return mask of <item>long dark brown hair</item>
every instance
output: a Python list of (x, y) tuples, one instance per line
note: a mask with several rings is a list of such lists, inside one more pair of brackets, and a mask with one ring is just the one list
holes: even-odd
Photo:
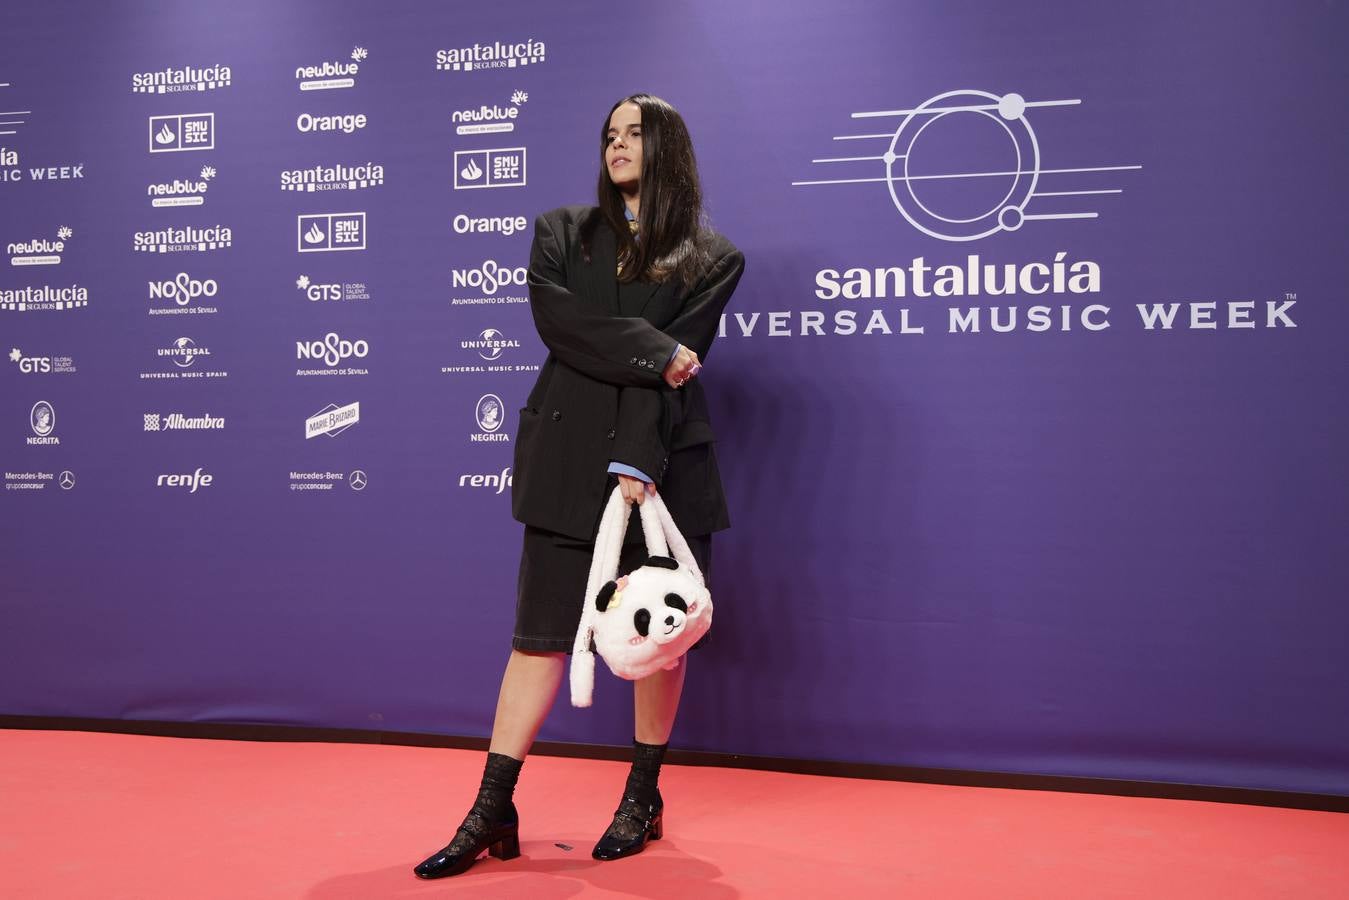
[[(686, 286), (693, 283), (709, 260), (710, 232), (704, 220), (701, 188), (691, 139), (682, 117), (669, 102), (645, 93), (637, 93), (616, 101), (606, 115), (600, 129), (600, 162), (598, 184), (598, 213), (583, 224), (580, 235), (583, 255), (589, 262), (591, 239), (602, 221), (614, 231), (617, 242), (617, 259), (623, 265), (619, 280), (626, 283), (640, 278), (660, 282), (674, 274)], [(610, 120), (616, 108), (628, 102), (637, 105), (641, 112), (642, 169), (640, 173), (639, 240), (635, 240), (627, 224), (622, 194), (611, 180), (605, 160)]]

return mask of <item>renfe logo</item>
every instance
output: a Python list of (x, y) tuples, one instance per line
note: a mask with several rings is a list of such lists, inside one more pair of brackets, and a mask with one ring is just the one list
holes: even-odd
[(156, 482), (157, 486), (166, 487), (189, 487), (189, 493), (196, 493), (199, 487), (209, 487), (213, 481), (213, 476), (209, 474), (204, 474), (202, 468), (198, 467), (192, 474), (163, 474), (159, 475)]

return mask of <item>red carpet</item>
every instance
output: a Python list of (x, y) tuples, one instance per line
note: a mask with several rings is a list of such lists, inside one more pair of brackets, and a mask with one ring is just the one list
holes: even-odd
[(626, 765), (531, 756), (524, 768), (516, 802), (522, 817), (522, 857), (511, 861), (485, 860), (456, 878), (422, 882), (411, 873), (413, 865), (448, 841), (476, 791), (483, 753), (372, 745), (243, 742), (82, 733), (0, 730), (0, 896), (7, 898), (145, 898), (257, 900), (268, 898), (524, 897), (797, 898), (913, 897), (918, 898), (1349, 898), (1349, 815), (1224, 804), (841, 779), (714, 768), (665, 767), (661, 785), (667, 803), (666, 836), (637, 857), (603, 864), (588, 855), (616, 804)]

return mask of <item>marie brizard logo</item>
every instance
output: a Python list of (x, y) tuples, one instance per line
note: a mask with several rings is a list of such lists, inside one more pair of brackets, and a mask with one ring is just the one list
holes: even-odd
[[(886, 142), (884, 153), (813, 159), (815, 164), (884, 164), (884, 175), (792, 182), (793, 186), (886, 183), (894, 206), (911, 225), (930, 237), (956, 242), (977, 240), (1001, 232), (1013, 232), (1030, 221), (1097, 218), (1098, 212), (1073, 208), (1076, 198), (1122, 194), (1122, 189), (1101, 185), (1089, 174), (1142, 169), (1140, 165), (1043, 168), (1038, 138), (1026, 114), (1028, 109), (1080, 105), (1081, 99), (1029, 101), (1017, 93), (997, 94), (979, 90), (956, 90), (937, 95), (910, 109), (853, 112), (853, 119), (900, 118), (899, 127), (878, 133), (838, 135), (834, 141)], [(1045, 190), (1040, 183), (1052, 178), (1055, 188), (1068, 177), (1067, 190)]]

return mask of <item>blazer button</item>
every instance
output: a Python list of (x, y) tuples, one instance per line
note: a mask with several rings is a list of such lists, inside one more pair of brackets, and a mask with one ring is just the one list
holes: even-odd
[(559, 421), (562, 416), (561, 412), (555, 409), (552, 413), (552, 419), (555, 421)]
[(630, 363), (632, 364), (636, 364), (638, 362), (637, 358), (634, 357), (630, 359)]
[(615, 430), (611, 429), (607, 433), (607, 439), (615, 439)]

